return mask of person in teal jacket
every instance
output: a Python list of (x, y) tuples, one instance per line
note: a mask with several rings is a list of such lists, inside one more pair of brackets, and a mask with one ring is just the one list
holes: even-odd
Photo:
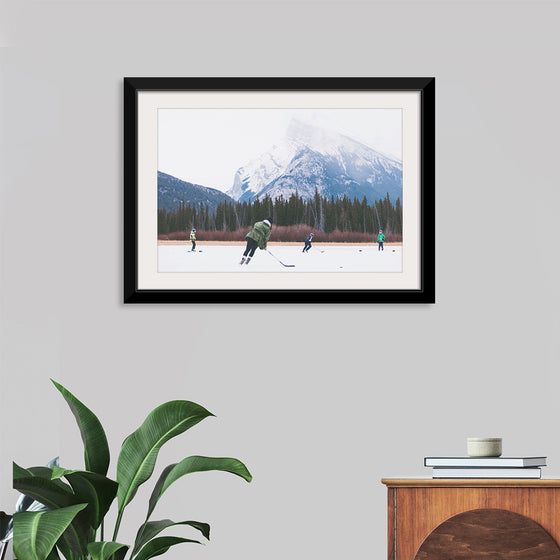
[(380, 228), (377, 238), (378, 244), (378, 251), (384, 251), (383, 242), (384, 244), (385, 236)]
[(272, 224), (272, 218), (268, 216), (268, 218), (260, 222), (255, 223), (252, 230), (246, 235), (247, 244), (241, 260), (239, 264), (248, 264), (253, 256), (257, 248), (264, 250), (267, 248), (267, 244), (270, 237)]

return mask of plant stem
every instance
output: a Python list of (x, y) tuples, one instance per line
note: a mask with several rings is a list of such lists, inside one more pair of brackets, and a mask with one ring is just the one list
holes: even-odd
[(116, 539), (122, 518), (123, 513), (124, 509), (118, 512), (118, 516), (116, 522), (112, 540), (114, 542), (116, 542)]

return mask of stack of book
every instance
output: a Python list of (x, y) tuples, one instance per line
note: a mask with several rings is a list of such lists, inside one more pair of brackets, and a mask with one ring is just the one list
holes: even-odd
[(541, 467), (546, 466), (546, 457), (425, 457), (424, 466), (433, 468), (432, 478), (512, 478), (537, 479), (541, 478)]

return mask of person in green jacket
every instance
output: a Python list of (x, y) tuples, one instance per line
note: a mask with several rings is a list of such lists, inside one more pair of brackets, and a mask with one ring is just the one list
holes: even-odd
[(383, 242), (384, 244), (385, 236), (380, 228), (377, 238), (378, 244), (378, 251), (384, 251)]
[(267, 244), (271, 234), (272, 218), (268, 217), (267, 219), (255, 223), (252, 230), (246, 235), (247, 244), (241, 260), (239, 264), (248, 264), (253, 256), (257, 248), (264, 250), (267, 248)]

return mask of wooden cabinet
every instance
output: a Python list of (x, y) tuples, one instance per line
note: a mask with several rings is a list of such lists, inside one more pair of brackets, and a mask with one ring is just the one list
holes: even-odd
[(458, 560), (462, 559), (523, 560), (560, 560), (560, 480), (531, 479), (382, 479), (388, 490), (388, 560)]

